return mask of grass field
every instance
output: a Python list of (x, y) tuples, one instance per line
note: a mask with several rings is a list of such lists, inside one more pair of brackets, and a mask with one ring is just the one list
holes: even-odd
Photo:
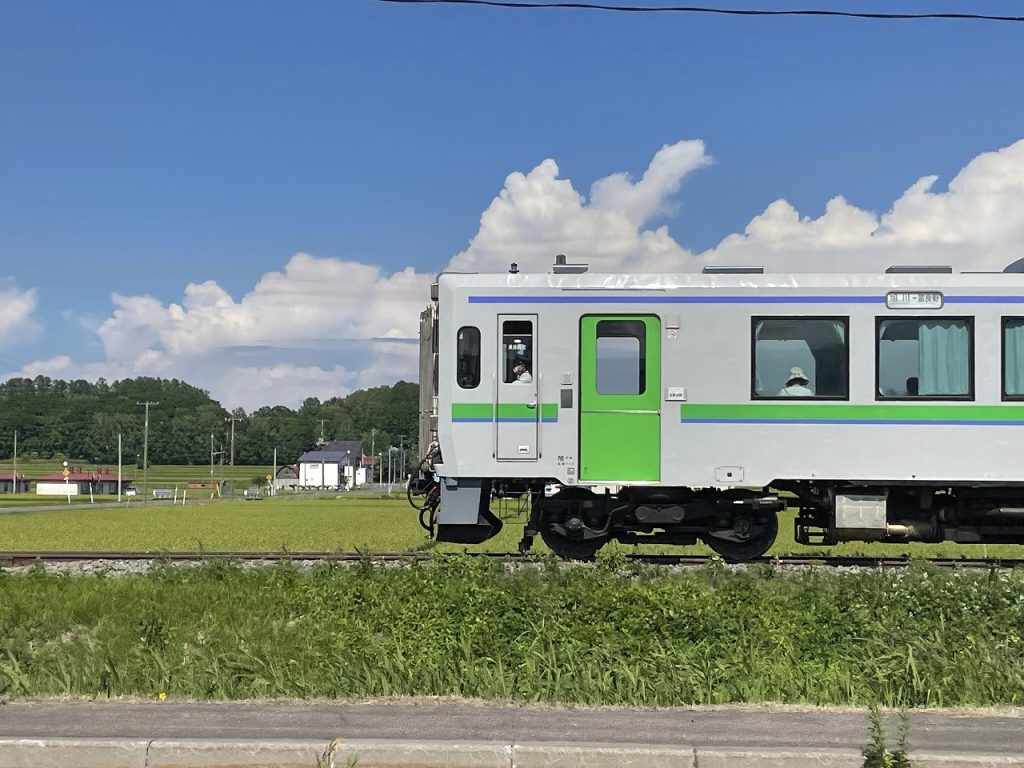
[(439, 559), (428, 567), (380, 568), (367, 561), (353, 567), (320, 566), (304, 573), (288, 565), (253, 570), (216, 562), (200, 568), (158, 568), (148, 576), (67, 578), (38, 572), (0, 576), (0, 698), (62, 695), (253, 699), (268, 697), (360, 698), (411, 695), (635, 706), (778, 702), (823, 705), (953, 706), (1020, 705), (1024, 699), (1024, 639), (1024, 575), (1018, 572), (936, 572), (917, 566), (903, 572), (779, 572), (766, 566), (735, 574), (716, 565), (676, 575), (601, 555), (592, 569), (546, 565), (507, 572), (501, 564), (462, 556)]
[[(257, 501), (227, 500), (196, 500), (180, 505), (136, 499), (116, 507), (94, 507), (87, 504), (58, 509), (34, 510), (30, 507), (0, 516), (0, 550), (171, 551), (223, 550), (240, 551), (341, 551), (392, 552), (436, 550), (441, 552), (472, 551), (515, 552), (527, 515), (508, 502), (493, 509), (506, 523), (500, 535), (487, 542), (473, 546), (432, 543), (417, 523), (417, 513), (399, 496), (389, 499), (355, 493), (346, 493), (320, 497), (282, 495)], [(769, 554), (805, 554), (817, 552), (869, 556), (1024, 557), (1024, 545), (886, 544), (851, 542), (828, 548), (800, 546), (793, 541), (793, 511), (781, 515), (779, 537)], [(646, 547), (641, 551), (708, 553), (704, 546), (682, 547)], [(537, 552), (547, 551), (538, 537), (533, 547)], [(632, 549), (611, 544), (612, 548), (628, 552)]]

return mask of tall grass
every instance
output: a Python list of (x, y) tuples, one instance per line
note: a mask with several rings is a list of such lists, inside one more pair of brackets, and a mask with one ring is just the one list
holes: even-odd
[(502, 565), (456, 555), (427, 565), (385, 570), (367, 562), (351, 569), (324, 565), (308, 573), (284, 566), (253, 571), (219, 563), (192, 569), (166, 568), (144, 578), (58, 577), (36, 574), (0, 577), (0, 695), (83, 695), (184, 696), (202, 698), (322, 697), (337, 698), (407, 695), (440, 695), (528, 701), (659, 706), (737, 702), (775, 702), (898, 706), (1017, 705), (1024, 699), (1024, 578), (1018, 573), (932, 573), (919, 567), (903, 573), (737, 573), (714, 569), (664, 577), (608, 557), (589, 568), (554, 565), (506, 572)]

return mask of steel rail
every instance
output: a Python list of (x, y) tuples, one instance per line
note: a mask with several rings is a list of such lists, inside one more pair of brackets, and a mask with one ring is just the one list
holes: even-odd
[[(303, 552), (177, 551), (160, 552), (142, 551), (0, 551), (0, 566), (20, 566), (51, 563), (128, 561), (137, 562), (201, 562), (205, 561), (272, 562), (358, 562), (364, 560), (381, 563), (425, 562), (440, 557), (446, 557), (446, 553), (376, 553), (307, 551)], [(1024, 558), (966, 558), (934, 557), (922, 558), (882, 556), (833, 556), (821, 554), (762, 557), (749, 561), (746, 565), (766, 567), (811, 567), (904, 568), (916, 563), (945, 568), (1014, 568), (1024, 566)], [(698, 567), (721, 561), (717, 556), (696, 554), (625, 554), (626, 561), (658, 566)], [(536, 554), (477, 552), (469, 555), (495, 560), (528, 563), (539, 559)]]

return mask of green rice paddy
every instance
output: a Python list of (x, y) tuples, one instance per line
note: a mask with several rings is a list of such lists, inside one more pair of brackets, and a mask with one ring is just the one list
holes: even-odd
[[(392, 498), (356, 493), (341, 493), (319, 496), (284, 494), (255, 501), (209, 499), (209, 491), (186, 498), (185, 505), (135, 498), (114, 506), (83, 504), (63, 505), (60, 498), (47, 500), (51, 508), (15, 507), (0, 515), (0, 550), (108, 551), (121, 550), (160, 552), (197, 551), (279, 551), (360, 552), (469, 551), (516, 552), (528, 514), (510, 499), (494, 505), (494, 511), (505, 523), (498, 537), (479, 545), (434, 544), (418, 524), (417, 514), (397, 492)], [(769, 555), (825, 553), (876, 556), (1024, 558), (1024, 545), (890, 544), (851, 542), (831, 547), (806, 547), (793, 542), (793, 511), (781, 515), (779, 536)], [(681, 553), (708, 553), (708, 549), (700, 545), (687, 547), (651, 546), (637, 551)], [(537, 552), (547, 551), (538, 537), (533, 546)], [(0, 510), (13, 497), (0, 497)], [(630, 547), (609, 545), (623, 551), (633, 551)]]

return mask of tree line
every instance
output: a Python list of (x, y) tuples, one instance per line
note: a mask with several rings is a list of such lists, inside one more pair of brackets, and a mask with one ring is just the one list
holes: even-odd
[(67, 381), (41, 376), (9, 379), (0, 386), (0, 456), (12, 457), (16, 430), (19, 457), (37, 458), (70, 457), (95, 465), (116, 465), (119, 433), (121, 437), (123, 463), (142, 463), (144, 432), (144, 402), (159, 403), (149, 407), (148, 455), (150, 464), (210, 464), (212, 450), (215, 463), (230, 461), (232, 417), (234, 421), (234, 461), (243, 465), (271, 465), (276, 447), (278, 465), (294, 463), (303, 452), (317, 448), (318, 439), (361, 439), (368, 455), (373, 444), (377, 452), (387, 451), (389, 445), (415, 446), (418, 429), (418, 384), (403, 381), (324, 400), (308, 397), (296, 411), (283, 406), (262, 407), (248, 414), (241, 408), (229, 412), (206, 391), (179, 380), (143, 377), (110, 382)]

